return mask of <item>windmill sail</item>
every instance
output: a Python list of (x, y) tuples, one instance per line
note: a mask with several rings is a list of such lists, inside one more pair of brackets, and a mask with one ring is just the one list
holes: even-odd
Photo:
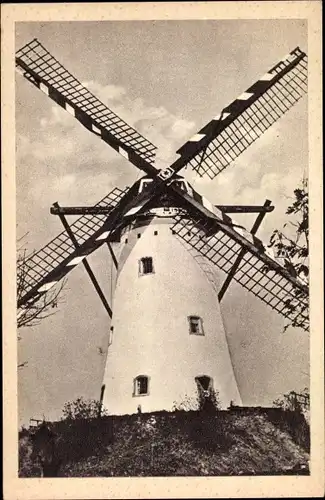
[(228, 166), (271, 126), (275, 122), (293, 106), (307, 92), (307, 55), (297, 47), (287, 56), (272, 68), (248, 89), (205, 126), (177, 151), (186, 165), (190, 166), (201, 176), (206, 175), (213, 179)]
[[(18, 276), (24, 272), (24, 293), (19, 297), (18, 306), (22, 305), (37, 294), (46, 292), (50, 287), (49, 283), (56, 285), (54, 281), (46, 281), (47, 277), (61, 266), (70, 257), (75, 253), (75, 247), (68, 234), (64, 231), (42, 248), (25, 259), (18, 268)], [(83, 244), (97, 232), (103, 225), (108, 215), (87, 215), (79, 217), (70, 227), (79, 245)], [(113, 210), (124, 196), (129, 190), (129, 188), (121, 189), (115, 188), (102, 199), (97, 205), (110, 207)], [(70, 264), (70, 271), (74, 266)]]
[[(102, 245), (116, 229), (116, 225), (123, 215), (132, 219), (166, 188), (179, 198), (180, 204), (185, 210), (185, 215), (177, 217), (173, 230), (185, 241), (226, 272), (230, 271), (239, 253), (246, 250), (233, 278), (274, 309), (300, 326), (307, 329), (308, 319), (308, 287), (277, 262), (256, 237), (232, 223), (231, 219), (193, 190), (192, 197), (170, 182), (170, 178), (185, 166), (190, 165), (201, 174), (205, 173), (212, 178), (225, 168), (298, 100), (306, 92), (307, 80), (307, 56), (298, 48), (293, 51), (229, 106), (178, 151), (181, 156), (165, 171), (159, 172), (153, 165), (156, 148), (105, 106), (74, 78), (36, 39), (17, 52), (16, 64), (23, 72), (24, 76), (61, 106), (71, 113), (87, 128), (99, 136), (136, 166), (155, 179), (145, 193), (137, 196), (138, 191), (133, 188), (127, 191), (115, 190), (98, 204), (113, 206), (110, 215), (83, 216), (71, 227), (80, 246), (77, 250), (66, 234), (62, 233), (26, 261), (26, 292), (18, 301), (19, 307), (50, 289), (88, 255)], [(298, 301), (301, 307), (292, 309), (292, 304)]]
[[(112, 209), (108, 216), (96, 216), (96, 222), (93, 227), (91, 220), (94, 216), (89, 214), (78, 219), (75, 226), (71, 226), (72, 232), (77, 229), (76, 237), (79, 247), (75, 248), (74, 244), (66, 234), (62, 233), (39, 251), (23, 262), (26, 275), (24, 282), (24, 294), (21, 294), (17, 302), (18, 308), (25, 306), (28, 302), (45, 293), (53, 287), (88, 256), (96, 250), (104, 243), (115, 237), (118, 230), (125, 222), (124, 216), (131, 221), (137, 213), (142, 210), (154, 200), (159, 193), (159, 188), (155, 194), (143, 192), (138, 195), (138, 182), (130, 188), (123, 191), (116, 188), (97, 204), (103, 206), (106, 202)], [(105, 217), (104, 223), (102, 217)]]
[(45, 93), (53, 100), (71, 114), (88, 129), (97, 135), (133, 164), (148, 174), (155, 174), (156, 170), (153, 165), (155, 160), (156, 148), (153, 144), (126, 123), (97, 98), (56, 60), (36, 38), (16, 52), (16, 66), (28, 80)]
[(190, 219), (183, 216), (176, 216), (172, 229), (184, 242), (192, 247), (226, 273), (230, 272), (240, 252), (245, 251), (242, 259), (234, 275), (235, 280), (274, 310), (291, 320), (293, 324), (308, 330), (308, 287), (300, 280), (292, 276), (287, 269), (275, 260), (272, 249), (265, 248), (262, 242), (255, 236), (238, 226), (229, 224), (229, 217), (216, 223), (211, 237), (211, 220), (197, 216)]

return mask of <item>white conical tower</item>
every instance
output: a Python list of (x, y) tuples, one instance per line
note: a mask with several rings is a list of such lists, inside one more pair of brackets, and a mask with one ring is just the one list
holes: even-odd
[(228, 407), (231, 401), (240, 404), (240, 397), (232, 365), (216, 290), (199, 263), (171, 230), (172, 222), (168, 208), (158, 208), (154, 217), (139, 219), (123, 229), (119, 251), (119, 265), (113, 307), (113, 315), (103, 385), (103, 405), (110, 414), (130, 414), (138, 411), (147, 412), (162, 410), (172, 410), (175, 404), (178, 408), (183, 402), (197, 400), (198, 388), (205, 390), (206, 396), (212, 388), (218, 391), (222, 408)]

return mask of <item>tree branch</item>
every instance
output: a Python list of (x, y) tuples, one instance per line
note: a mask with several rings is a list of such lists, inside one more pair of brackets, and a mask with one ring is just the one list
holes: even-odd
[[(56, 313), (52, 309), (57, 308), (59, 304), (63, 302), (62, 292), (67, 280), (63, 280), (58, 286), (48, 291), (41, 295), (35, 300), (28, 302), (18, 311), (17, 318), (17, 326), (18, 328), (38, 325), (42, 320), (51, 316)], [(25, 292), (26, 288), (28, 274), (30, 270), (27, 264), (26, 253), (26, 249), (22, 250), (23, 249), (18, 250), (17, 261), (17, 299), (19, 300)]]

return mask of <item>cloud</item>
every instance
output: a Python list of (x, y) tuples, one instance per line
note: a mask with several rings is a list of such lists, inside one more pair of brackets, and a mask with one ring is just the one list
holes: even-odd
[[(190, 136), (195, 123), (181, 118), (175, 115), (162, 106), (158, 107), (147, 106), (142, 98), (130, 99), (123, 87), (111, 85), (103, 86), (95, 81), (85, 82), (90, 90), (110, 109), (119, 117), (132, 127), (136, 128), (142, 135), (158, 147), (158, 154), (160, 158), (169, 158), (175, 151), (177, 142), (183, 139), (184, 141)], [(30, 153), (38, 159), (48, 158), (50, 162), (58, 158), (71, 163), (71, 156), (76, 153), (83, 162), (90, 161), (94, 156), (103, 161), (110, 157), (118, 162), (118, 156), (107, 147), (100, 150), (97, 146), (100, 141), (81, 126), (78, 122), (59, 106), (55, 104), (51, 106), (50, 113), (46, 116), (42, 116), (39, 120), (39, 126), (42, 131), (42, 137), (34, 142), (33, 149)]]
[(126, 90), (123, 86), (109, 85), (104, 86), (92, 80), (87, 82), (81, 82), (87, 88), (97, 97), (103, 102), (107, 102), (109, 100), (116, 100), (120, 99), (126, 94)]
[(194, 122), (190, 122), (183, 119), (177, 119), (173, 124), (171, 128), (171, 131), (173, 135), (176, 139), (183, 138), (190, 134), (194, 126)]

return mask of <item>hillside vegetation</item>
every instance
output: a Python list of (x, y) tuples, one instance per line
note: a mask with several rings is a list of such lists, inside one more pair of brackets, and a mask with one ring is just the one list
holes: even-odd
[[(57, 435), (57, 448), (62, 460), (60, 476), (67, 477), (156, 476), (201, 476), (281, 474), (308, 474), (309, 427), (301, 413), (272, 409), (253, 409), (249, 411), (218, 411), (214, 416), (195, 411), (159, 412), (148, 414), (103, 417), (99, 419), (83, 420), (66, 420), (52, 423), (51, 427)], [(31, 477), (40, 476), (40, 469), (30, 461), (31, 444), (28, 431), (20, 434), (19, 473), (20, 477)]]

